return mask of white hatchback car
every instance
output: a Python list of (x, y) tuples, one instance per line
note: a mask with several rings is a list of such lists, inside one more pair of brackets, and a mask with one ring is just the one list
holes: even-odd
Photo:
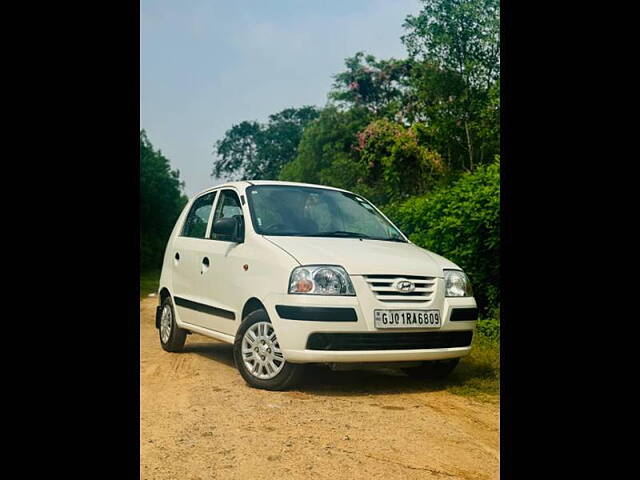
[(250, 386), (278, 391), (296, 383), (306, 363), (325, 363), (335, 368), (358, 365), (393, 365), (421, 378), (446, 376), (470, 350), (478, 312), (468, 278), (457, 265), (410, 242), (376, 207), (360, 196), (340, 189), (316, 185), (270, 181), (242, 181), (211, 188), (193, 197), (181, 214), (168, 241), (159, 285), (156, 321), (162, 348), (171, 352), (182, 351), (187, 334), (195, 332), (233, 345), (236, 367)]

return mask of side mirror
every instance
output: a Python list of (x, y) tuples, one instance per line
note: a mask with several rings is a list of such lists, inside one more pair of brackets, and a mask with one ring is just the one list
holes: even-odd
[(233, 217), (220, 219), (215, 221), (212, 227), (212, 232), (218, 235), (229, 237), (229, 240), (236, 243), (244, 243), (244, 223), (242, 215), (238, 215)]

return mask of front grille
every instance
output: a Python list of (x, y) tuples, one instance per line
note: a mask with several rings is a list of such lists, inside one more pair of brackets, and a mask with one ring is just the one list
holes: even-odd
[(434, 349), (470, 346), (473, 335), (472, 331), (451, 331), (449, 332), (413, 332), (391, 333), (313, 333), (309, 335), (306, 348), (312, 350), (335, 350), (339, 351), (380, 350)]
[[(365, 280), (369, 285), (374, 294), (379, 301), (387, 303), (420, 303), (429, 302), (434, 294), (436, 278), (432, 277), (409, 275), (385, 275), (378, 274), (374, 275), (364, 275)], [(415, 285), (415, 289), (410, 292), (404, 292), (399, 290), (395, 287), (396, 283), (407, 279)]]

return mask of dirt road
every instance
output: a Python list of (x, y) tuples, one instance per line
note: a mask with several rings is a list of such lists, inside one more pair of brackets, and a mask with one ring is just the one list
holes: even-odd
[(435, 389), (424, 382), (414, 381), (395, 370), (333, 372), (323, 367), (311, 368), (308, 380), (295, 391), (270, 392), (248, 388), (234, 366), (231, 346), (196, 334), (188, 336), (184, 354), (170, 354), (161, 349), (154, 323), (155, 298), (141, 300), (141, 479), (287, 479), (292, 478), (371, 479), (495, 479), (499, 477), (499, 407), (497, 403), (480, 402)]

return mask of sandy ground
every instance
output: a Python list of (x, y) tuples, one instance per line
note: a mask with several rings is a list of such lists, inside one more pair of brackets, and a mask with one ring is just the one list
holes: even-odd
[(373, 478), (432, 479), (495, 479), (499, 477), (499, 406), (458, 396), (411, 379), (395, 370), (333, 372), (323, 366), (310, 368), (307, 381), (295, 391), (269, 392), (248, 387), (234, 367), (231, 346), (196, 334), (188, 336), (184, 353), (174, 354), (162, 351), (154, 324), (155, 297), (141, 301), (141, 352), (141, 479), (266, 479), (295, 478), (368, 479)]

